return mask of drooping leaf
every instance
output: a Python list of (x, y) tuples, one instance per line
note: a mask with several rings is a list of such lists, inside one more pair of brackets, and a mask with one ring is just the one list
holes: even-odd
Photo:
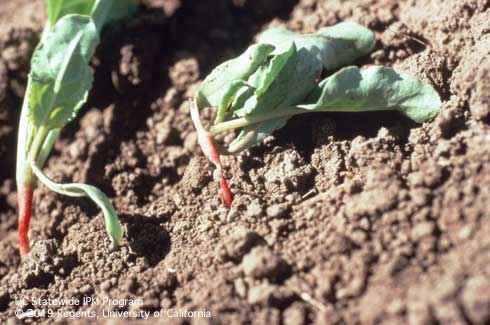
[[(234, 111), (229, 109), (232, 107), (233, 103), (237, 103), (237, 101), (243, 96), (245, 92), (249, 91), (253, 91), (256, 89), (246, 82), (242, 80), (232, 80), (227, 86), (223, 94), (220, 102), (217, 108), (216, 118), (215, 122), (219, 123), (223, 121), (227, 115), (231, 115)], [(252, 92), (249, 93), (252, 95)]]
[(283, 70), (287, 63), (297, 51), (297, 49), (294, 43), (292, 43), (289, 49), (283, 53), (273, 56), (269, 63), (261, 65), (253, 75), (249, 78), (248, 82), (256, 88), (255, 95), (260, 97), (268, 90), (270, 85), (274, 82), (276, 78)]
[(95, 187), (89, 185), (76, 183), (68, 184), (58, 184), (49, 179), (39, 168), (35, 163), (31, 162), (31, 167), (35, 175), (43, 184), (51, 190), (57, 193), (73, 197), (88, 197), (101, 208), (104, 216), (106, 231), (115, 245), (119, 245), (122, 239), (122, 228), (116, 212), (113, 206), (105, 194)]
[(270, 44), (276, 47), (272, 54), (275, 55), (287, 51), (293, 41), (296, 45), (298, 50), (305, 49), (314, 55), (327, 71), (332, 71), (338, 68), (352, 63), (358, 58), (371, 52), (375, 44), (374, 34), (368, 29), (354, 22), (343, 22), (330, 27), (326, 27), (313, 34), (299, 34), (285, 29), (277, 28), (272, 28), (267, 30), (259, 36), (258, 42), (263, 43)]
[(290, 105), (281, 106), (277, 110), (284, 110), (284, 116), (279, 111), (274, 118), (270, 111), (254, 111), (246, 117), (253, 117), (250, 121), (264, 120), (263, 122), (249, 125), (243, 128), (237, 137), (229, 146), (229, 152), (235, 152), (244, 150), (261, 141), (276, 130), (284, 127), (289, 118), (295, 115), (310, 112), (319, 112), (323, 111), (336, 112), (354, 112), (392, 110), (396, 110), (410, 118), (416, 122), (421, 123), (433, 117), (439, 112), (441, 104), (440, 97), (433, 87), (410, 76), (398, 73), (388, 67), (374, 66), (364, 70), (354, 67), (347, 67), (322, 81), (304, 102), (314, 102), (314, 104)]
[[(244, 103), (243, 107), (234, 109), (235, 114), (240, 117), (266, 113), (277, 109), (290, 107), (299, 103), (316, 87), (316, 81), (320, 76), (322, 69), (321, 64), (317, 61), (312, 53), (303, 48), (297, 51), (294, 42), (290, 46), (293, 54), (287, 57), (287, 60), (283, 66), (277, 67), (280, 71), (275, 76), (273, 80), (267, 81), (267, 91), (252, 96)], [(256, 74), (272, 73), (269, 68), (257, 70)], [(249, 80), (267, 80), (267, 77), (259, 77), (253, 74)]]
[[(316, 80), (320, 76), (322, 69), (321, 63), (315, 59), (314, 55), (305, 49), (296, 50), (295, 42), (292, 42), (289, 50), (278, 55), (266, 65), (261, 66), (249, 79), (249, 82), (259, 87), (243, 104), (240, 108), (235, 108), (234, 112), (236, 116), (249, 118), (266, 114), (293, 106), (301, 102), (316, 86)], [(261, 141), (276, 130), (282, 128), (291, 116), (288, 116), (266, 121), (243, 128), (238, 136), (229, 146), (229, 150), (233, 151), (237, 148), (243, 150), (248, 148)]]
[(397, 110), (416, 122), (421, 123), (433, 117), (440, 111), (441, 101), (437, 92), (432, 86), (406, 74), (398, 73), (391, 68), (380, 66), (372, 66), (363, 70), (354, 66), (344, 68), (321, 82), (318, 87), (309, 97), (306, 101), (314, 104), (301, 105), (298, 107), (311, 111), (320, 111), (355, 112), (389, 110)]
[(29, 119), (32, 124), (38, 127), (42, 126), (49, 129), (61, 128), (76, 116), (77, 112), (84, 103), (92, 83), (92, 73), (88, 64), (91, 57), (99, 40), (95, 25), (90, 18), (76, 15), (69, 15), (60, 19), (36, 50), (33, 56), (30, 78), (29, 97), (28, 107), (29, 111)]
[(249, 47), (241, 56), (223, 63), (217, 67), (206, 77), (201, 86), (196, 97), (197, 105), (201, 108), (207, 106), (217, 107), (222, 100), (223, 94), (228, 92), (227, 87), (229, 87), (231, 82), (240, 80), (245, 81), (254, 73), (261, 64), (265, 62), (267, 58), (274, 48), (273, 46), (265, 44), (257, 44)]
[[(241, 81), (241, 87), (237, 88), (231, 102), (231, 107), (228, 113), (228, 116), (234, 115), (236, 110), (238, 115), (243, 114), (245, 109), (246, 111), (248, 106), (251, 112), (256, 107), (255, 100), (259, 100), (262, 95), (266, 96), (266, 92), (279, 75), (284, 69), (287, 63), (297, 52), (294, 43), (293, 43), (288, 51), (275, 56), (267, 63), (260, 65), (256, 71), (249, 77), (247, 82)], [(218, 110), (218, 115), (220, 115), (220, 107)], [(235, 81), (230, 84), (232, 85), (237, 82)], [(278, 92), (273, 90), (274, 94)]]

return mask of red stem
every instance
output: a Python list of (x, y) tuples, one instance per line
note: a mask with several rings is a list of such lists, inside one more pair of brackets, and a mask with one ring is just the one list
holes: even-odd
[(219, 153), (216, 147), (212, 134), (205, 129), (200, 120), (198, 108), (195, 101), (191, 101), (190, 106), (191, 117), (194, 125), (196, 129), (198, 137), (198, 142), (205, 156), (214, 164), (217, 169), (219, 173), (219, 180), (222, 198), (223, 202), (226, 207), (230, 208), (232, 203), (233, 197), (230, 189), (226, 180), (222, 174), (222, 166)]
[(232, 203), (232, 194), (227, 182), (223, 177), (221, 180), (220, 178), (220, 185), (222, 198), (223, 202), (226, 207), (230, 208)]
[(26, 185), (22, 185), (18, 190), (18, 205), (19, 209), (18, 222), (18, 236), (20, 255), (26, 255), (29, 251), (29, 242), (28, 235), (29, 223), (31, 218), (32, 212), (32, 205), (34, 189), (32, 186)]
[(228, 184), (226, 180), (222, 174), (222, 166), (218, 152), (212, 135), (207, 132), (198, 132), (198, 142), (203, 152), (208, 159), (214, 164), (218, 171), (220, 176), (219, 181), (222, 199), (225, 206), (230, 208), (232, 203), (232, 194)]

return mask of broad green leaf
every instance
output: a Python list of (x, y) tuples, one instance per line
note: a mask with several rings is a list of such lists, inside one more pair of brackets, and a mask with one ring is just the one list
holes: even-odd
[[(280, 71), (274, 76), (273, 80), (267, 81), (267, 91), (252, 96), (244, 103), (243, 107), (234, 109), (235, 115), (241, 117), (256, 114), (263, 114), (281, 108), (286, 108), (301, 103), (316, 86), (316, 81), (320, 76), (322, 69), (321, 64), (317, 61), (312, 53), (303, 48), (297, 51), (294, 42), (290, 45), (294, 54), (287, 57), (286, 63), (280, 67)], [(249, 80), (255, 81), (260, 80), (267, 80), (267, 76), (262, 76), (252, 75)], [(271, 73), (269, 69), (259, 69), (255, 74)]]
[(131, 15), (135, 12), (137, 8), (137, 4), (136, 0), (96, 0), (93, 6), (93, 8), (90, 14), (99, 32), (100, 33), (105, 24), (109, 22), (127, 17)]
[[(287, 63), (296, 53), (296, 48), (293, 43), (288, 51), (275, 56), (266, 64), (262, 64), (255, 72), (254, 74), (249, 77), (248, 82), (241, 82), (242, 86), (236, 90), (231, 102), (231, 108), (228, 113), (228, 116), (232, 116), (235, 112), (235, 110), (239, 110), (239, 115), (248, 100), (248, 106), (255, 99), (265, 94), (266, 92), (277, 77), (283, 70)], [(218, 108), (218, 115), (220, 115), (220, 111)], [(219, 122), (221, 119), (217, 119)]]
[(110, 9), (108, 14), (101, 23), (102, 26), (106, 22), (115, 20), (127, 17), (134, 13), (137, 8), (137, 2), (133, 0), (58, 0), (47, 0), (47, 8), (49, 21), (52, 28), (58, 20), (66, 15), (72, 14), (76, 14), (88, 16), (91, 15), (96, 4), (99, 3), (102, 5), (108, 5)]
[(221, 101), (218, 106), (216, 116), (216, 123), (220, 123), (225, 119), (226, 115), (232, 114), (232, 110), (228, 110), (233, 104), (236, 100), (240, 98), (244, 92), (252, 88), (255, 89), (246, 82), (242, 80), (233, 80), (225, 89), (225, 91), (222, 96)]
[(285, 29), (277, 28), (268, 29), (259, 36), (258, 42), (272, 45), (276, 47), (274, 54), (278, 54), (288, 50), (293, 41), (296, 45), (298, 50), (305, 49), (314, 55), (322, 64), (327, 71), (331, 71), (343, 66), (353, 63), (358, 58), (371, 52), (375, 45), (374, 34), (368, 29), (354, 22), (343, 22), (330, 27), (323, 28), (313, 34), (299, 34)]
[[(310, 52), (303, 48), (297, 51), (294, 41), (288, 50), (275, 56), (267, 65), (262, 65), (249, 79), (249, 83), (259, 88), (253, 93), (249, 93), (249, 98), (243, 103), (238, 103), (243, 106), (234, 110), (235, 115), (242, 117), (247, 117), (258, 116), (295, 105), (299, 103), (315, 88), (317, 79), (320, 75), (322, 69), (321, 65)], [(240, 151), (248, 148), (261, 141), (276, 130), (282, 128), (287, 122), (290, 116), (269, 120), (243, 128), (238, 136), (229, 146), (229, 150), (234, 151)]]
[(247, 82), (242, 82), (242, 86), (238, 89), (237, 90), (233, 98), (232, 99), (231, 104), (225, 116), (227, 118), (229, 118), (235, 115), (235, 109), (238, 109), (243, 107), (248, 100), (256, 94), (257, 89), (253, 86), (251, 85)]
[(49, 21), (51, 27), (54, 27), (57, 21), (64, 16), (70, 14), (90, 15), (95, 2), (95, 0), (47, 0), (47, 8)]
[(441, 101), (439, 95), (432, 86), (406, 74), (397, 73), (391, 68), (380, 66), (373, 66), (363, 70), (356, 67), (348, 67), (341, 70), (321, 82), (318, 88), (308, 97), (307, 102), (314, 102), (314, 104), (301, 105), (298, 107), (311, 111), (334, 111), (355, 112), (389, 110), (397, 110), (416, 122), (421, 123), (435, 116), (440, 111)]
[(276, 78), (283, 70), (288, 61), (296, 54), (297, 50), (294, 43), (290, 46), (289, 50), (283, 53), (273, 56), (269, 63), (261, 65), (253, 75), (249, 79), (249, 83), (256, 88), (255, 96), (262, 96), (269, 88)]
[(61, 18), (36, 50), (33, 56), (30, 78), (29, 99), (28, 107), (29, 111), (29, 119), (33, 125), (50, 129), (62, 128), (68, 122), (75, 117), (81, 106), (85, 103), (88, 92), (92, 84), (92, 73), (88, 64), (91, 57), (99, 40), (96, 28), (91, 18), (75, 15), (69, 15)]
[(206, 106), (217, 107), (223, 100), (224, 93), (229, 93), (228, 88), (233, 81), (246, 81), (258, 68), (262, 64), (266, 61), (270, 53), (274, 50), (273, 46), (265, 44), (257, 44), (249, 47), (241, 56), (223, 63), (214, 69), (203, 82), (196, 97), (197, 105), (201, 108)]
[(113, 206), (105, 194), (95, 187), (89, 185), (76, 183), (68, 184), (58, 184), (49, 179), (39, 168), (35, 163), (31, 162), (31, 168), (38, 179), (47, 187), (51, 190), (57, 193), (73, 197), (88, 197), (99, 206), (103, 213), (105, 222), (106, 230), (112, 241), (115, 245), (119, 245), (122, 239), (122, 228), (116, 212)]

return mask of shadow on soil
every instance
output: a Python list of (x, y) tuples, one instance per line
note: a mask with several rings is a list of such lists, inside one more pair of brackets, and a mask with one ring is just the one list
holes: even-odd
[(164, 259), (170, 250), (171, 246), (171, 240), (168, 233), (158, 221), (150, 222), (148, 217), (141, 215), (120, 215), (121, 221), (127, 225), (127, 236), (130, 248), (137, 256), (145, 257), (150, 265), (154, 266)]

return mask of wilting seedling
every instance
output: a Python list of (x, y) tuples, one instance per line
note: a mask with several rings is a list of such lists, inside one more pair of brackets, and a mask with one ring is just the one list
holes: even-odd
[[(278, 129), (284, 127), (289, 119), (296, 115), (314, 112), (353, 112), (395, 110), (405, 115), (416, 122), (421, 123), (435, 116), (439, 111), (441, 104), (440, 97), (433, 87), (406, 74), (398, 73), (389, 67), (373, 66), (363, 69), (353, 66), (349, 66), (341, 69), (319, 82), (322, 73), (331, 72), (352, 63), (357, 59), (373, 50), (375, 43), (373, 32), (353, 22), (345, 22), (329, 27), (320, 29), (317, 33), (302, 35), (287, 30), (274, 28), (266, 31), (259, 36), (258, 43), (251, 46), (240, 56), (224, 63), (215, 68), (202, 84), (191, 104), (192, 118), (198, 132), (199, 142), (206, 156), (218, 167), (219, 154), (234, 154), (253, 146)], [(207, 130), (203, 128), (198, 115), (198, 110), (204, 107), (212, 107), (216, 109), (216, 118), (213, 125)], [(226, 148), (215, 145), (214, 136), (235, 129), (241, 130), (233, 142)], [(226, 197), (230, 197), (225, 203), (228, 207), (231, 203), (231, 194), (226, 186)]]
[(32, 211), (32, 200), (37, 178), (46, 186), (54, 191), (70, 196), (78, 197), (87, 196), (100, 206), (104, 214), (106, 225), (106, 229), (114, 244), (118, 244), (122, 237), (121, 225), (113, 207), (105, 195), (95, 187), (82, 184), (69, 184), (63, 185), (52, 182), (43, 174), (42, 169), (62, 128), (75, 117), (86, 100), (93, 81), (92, 73), (89, 62), (99, 41), (99, 35), (104, 25), (109, 21), (127, 16), (136, 9), (136, 3), (132, 0), (88, 0), (84, 1), (74, 0), (47, 0), (48, 21), (43, 31), (41, 39), (33, 55), (26, 93), (22, 108), (19, 129), (17, 155), (17, 178), (19, 210), (18, 224), (19, 248), (22, 255), (29, 252), (28, 229)]

